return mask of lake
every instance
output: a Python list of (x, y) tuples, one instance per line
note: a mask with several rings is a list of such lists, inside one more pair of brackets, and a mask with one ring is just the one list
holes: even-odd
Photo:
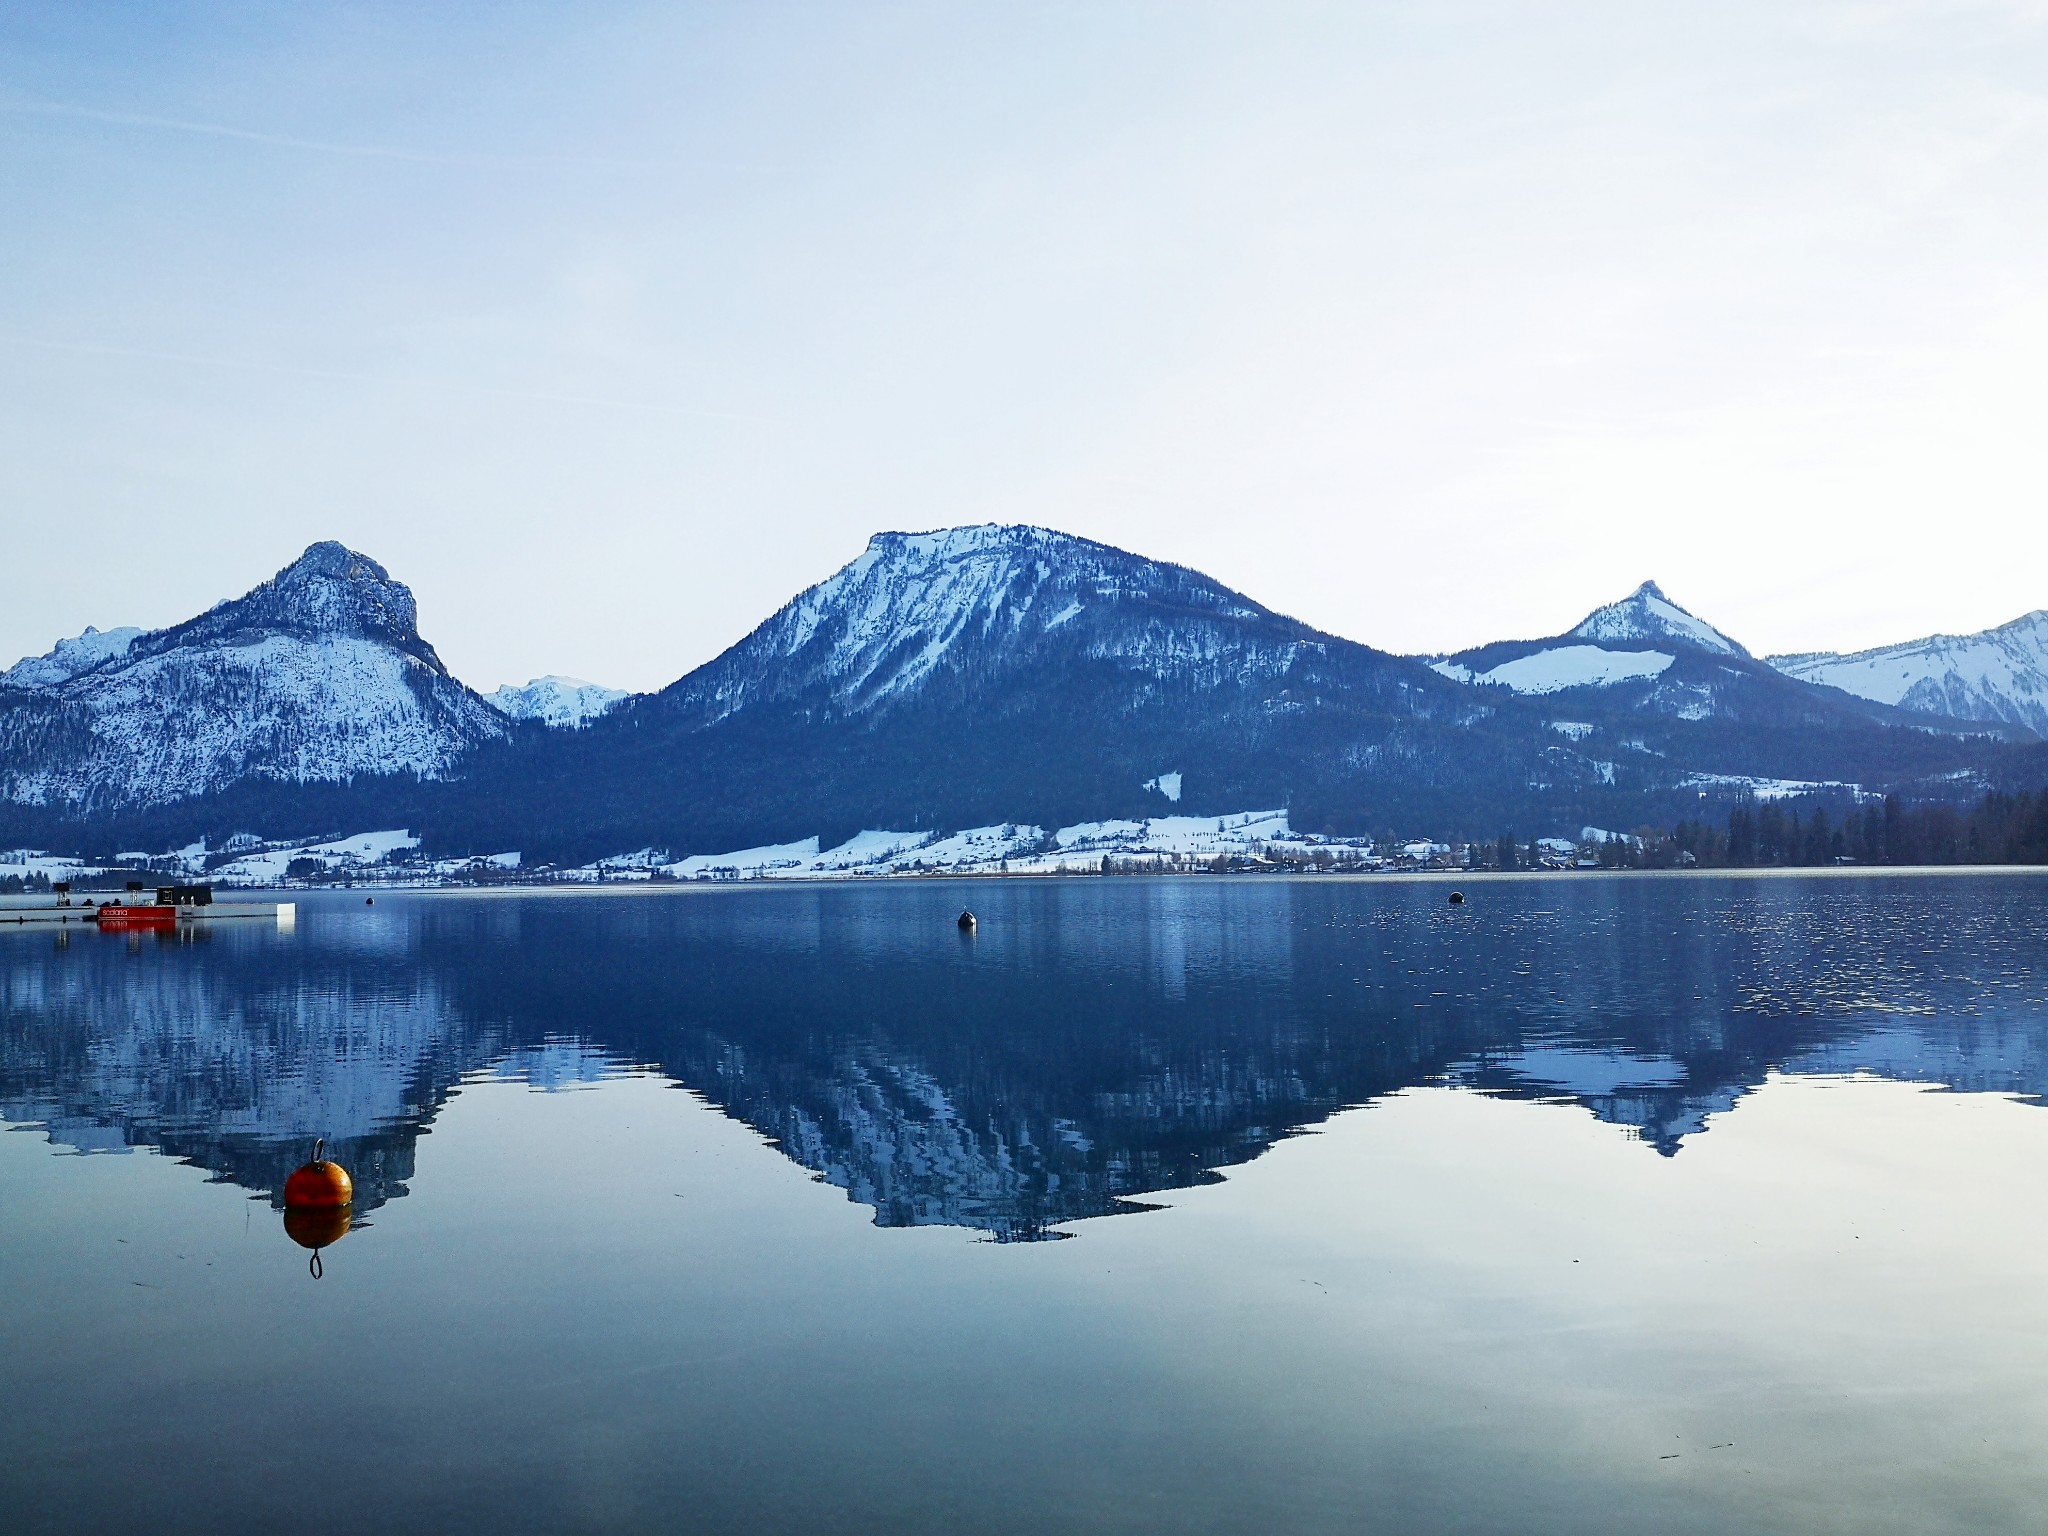
[[(258, 920), (155, 934), (0, 932), (0, 1507), (9, 1531), (1422, 1532), (2036, 1531), (2048, 1491), (2048, 878), (1999, 873), (1471, 878), (1458, 908), (1436, 880), (1084, 879), (309, 897), (288, 930)], [(278, 1191), (319, 1135), (357, 1181), (352, 1228), (309, 1251), (286, 1230)]]

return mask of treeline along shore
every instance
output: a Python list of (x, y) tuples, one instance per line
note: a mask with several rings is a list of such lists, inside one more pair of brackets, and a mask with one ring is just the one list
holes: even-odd
[[(2048, 788), (2038, 792), (1989, 792), (1968, 809), (1944, 804), (1909, 804), (1892, 795), (1846, 810), (1773, 799), (1736, 805), (1724, 825), (1685, 819), (1666, 832), (1651, 829), (1589, 845), (1587, 853), (1606, 868), (1715, 868), (2048, 864)], [(1486, 851), (1485, 868), (1520, 867), (1527, 857), (1511, 834)]]

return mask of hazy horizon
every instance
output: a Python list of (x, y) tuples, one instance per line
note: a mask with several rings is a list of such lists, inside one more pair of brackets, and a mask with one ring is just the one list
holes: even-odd
[(2047, 604), (2040, 343), (2048, 338), (2048, 7), (2028, 1), (1847, 0), (1671, 14), (1622, 5), (686, 7), (16, 7), (0, 23), (1, 494), (9, 556), (0, 666), (92, 626), (167, 625), (241, 593), (324, 537), (371, 554), (419, 596), (423, 634), (477, 688), (553, 673), (658, 688), (721, 650), (881, 532), (995, 521), (1045, 525), (1191, 567), (1317, 627), (1388, 650), (1423, 653), (1558, 631), (1648, 579), (1759, 654), (1868, 646), (1993, 626)]

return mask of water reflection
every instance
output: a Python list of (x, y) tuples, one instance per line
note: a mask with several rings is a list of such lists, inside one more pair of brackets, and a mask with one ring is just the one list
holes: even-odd
[[(296, 930), (0, 938), (0, 1115), (79, 1153), (152, 1146), (273, 1199), (315, 1135), (355, 1176), (357, 1214), (406, 1193), (418, 1138), (466, 1079), (509, 1076), (548, 1091), (590, 1084), (626, 1068), (655, 1070), (714, 1104), (873, 1211), (879, 1225), (959, 1224), (1004, 1240), (1046, 1236), (1073, 1220), (1131, 1209), (1145, 1193), (1200, 1183), (1343, 1108), (1431, 1082), (1583, 1108), (1671, 1156), (1770, 1072), (1868, 1073), (1971, 1091), (2038, 1095), (2048, 1080), (2042, 883), (2025, 876), (1863, 879), (1600, 879), (1478, 883), (1459, 909), (1430, 884), (1192, 881), (997, 882), (971, 888), (978, 931), (958, 932), (959, 885), (700, 891), (606, 897), (387, 897), (376, 907), (309, 904)], [(340, 1237), (287, 1229), (315, 1251)]]
[(288, 1238), (302, 1248), (310, 1250), (308, 1269), (312, 1279), (323, 1277), (322, 1251), (340, 1241), (351, 1229), (354, 1223), (353, 1208), (344, 1206), (324, 1208), (287, 1207), (283, 1214), (283, 1229)]

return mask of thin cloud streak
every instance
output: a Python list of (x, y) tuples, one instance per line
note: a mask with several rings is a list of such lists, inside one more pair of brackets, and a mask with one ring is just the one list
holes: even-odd
[(120, 127), (162, 130), (323, 154), (451, 166), (557, 167), (587, 169), (653, 170), (672, 166), (672, 162), (647, 159), (625, 159), (573, 156), (511, 156), (477, 152), (416, 150), (385, 146), (331, 142), (210, 123), (107, 110), (53, 102), (0, 102), (0, 112), (18, 115), (73, 119)]
[(750, 414), (670, 405), (652, 402), (517, 389), (475, 383), (412, 379), (273, 362), (0, 334), (0, 345), (83, 355), (178, 363), (220, 368), (249, 370), (394, 387), (424, 387), (449, 393), (473, 393), (514, 399), (710, 419), (765, 426), (780, 425), (773, 419)]

